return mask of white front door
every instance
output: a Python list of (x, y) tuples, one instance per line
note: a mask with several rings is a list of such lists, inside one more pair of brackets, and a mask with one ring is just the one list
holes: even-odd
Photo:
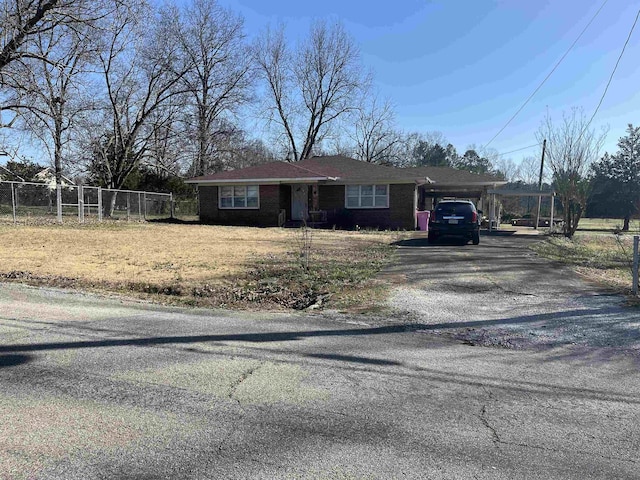
[(292, 196), (291, 219), (301, 221), (307, 219), (308, 213), (308, 185), (292, 185)]

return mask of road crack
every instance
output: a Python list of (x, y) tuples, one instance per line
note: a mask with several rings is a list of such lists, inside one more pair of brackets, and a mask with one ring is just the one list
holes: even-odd
[(503, 443), (498, 434), (496, 430), (489, 422), (487, 418), (487, 406), (483, 404), (479, 417), (483, 425), (490, 431), (492, 436), (492, 440), (496, 448), (499, 448), (499, 444)]
[[(596, 452), (585, 450), (575, 450), (574, 452), (582, 455), (595, 456), (599, 457), (605, 460), (627, 463), (630, 463), (635, 465), (639, 463), (637, 460), (617, 457), (613, 457), (608, 455), (604, 455)], [(553, 448), (537, 445), (532, 445), (525, 443), (512, 442), (500, 441), (499, 443), (506, 446), (534, 449), (546, 452), (558, 453), (559, 450), (557, 448)]]
[(236, 392), (239, 387), (251, 376), (260, 368), (263, 366), (260, 364), (250, 368), (243, 372), (240, 376), (230, 387), (227, 397), (231, 399), (238, 400), (234, 398)]
[[(507, 441), (501, 439), (495, 427), (492, 426), (488, 418), (487, 405), (483, 405), (480, 413), (479, 418), (486, 429), (488, 429), (491, 433), (492, 440), (496, 448), (501, 448), (498, 446), (503, 445), (507, 447), (516, 447), (533, 449), (546, 452), (558, 452), (558, 448), (552, 448), (540, 445), (533, 445), (526, 443)], [(575, 450), (575, 453), (586, 455), (596, 455), (601, 458), (607, 460), (634, 464), (635, 465), (639, 463), (637, 460), (610, 456), (595, 452), (584, 450)], [(490, 391), (486, 391), (491, 395)]]

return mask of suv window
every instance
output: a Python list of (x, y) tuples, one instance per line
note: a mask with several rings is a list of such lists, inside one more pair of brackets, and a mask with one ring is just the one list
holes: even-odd
[(442, 202), (437, 205), (435, 212), (436, 216), (447, 215), (454, 215), (463, 216), (467, 215), (471, 213), (475, 210), (473, 206), (469, 203), (455, 202)]

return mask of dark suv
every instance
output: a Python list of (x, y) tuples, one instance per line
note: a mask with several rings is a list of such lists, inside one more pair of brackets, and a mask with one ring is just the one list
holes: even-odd
[(441, 237), (461, 237), (467, 241), (471, 240), (474, 245), (478, 245), (480, 240), (479, 233), (479, 215), (473, 202), (466, 200), (443, 200), (438, 203), (435, 208), (430, 217), (428, 231), (428, 240), (432, 243)]

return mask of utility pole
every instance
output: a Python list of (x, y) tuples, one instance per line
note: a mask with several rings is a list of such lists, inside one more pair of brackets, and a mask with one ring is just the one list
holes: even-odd
[[(543, 174), (544, 162), (546, 146), (546, 139), (544, 139), (543, 142), (541, 161), (539, 177), (539, 181), (538, 188), (541, 193), (542, 190), (542, 184)], [(538, 230), (539, 220), (540, 222), (541, 200), (542, 196), (540, 194), (538, 197), (537, 212), (535, 224), (534, 229)]]

